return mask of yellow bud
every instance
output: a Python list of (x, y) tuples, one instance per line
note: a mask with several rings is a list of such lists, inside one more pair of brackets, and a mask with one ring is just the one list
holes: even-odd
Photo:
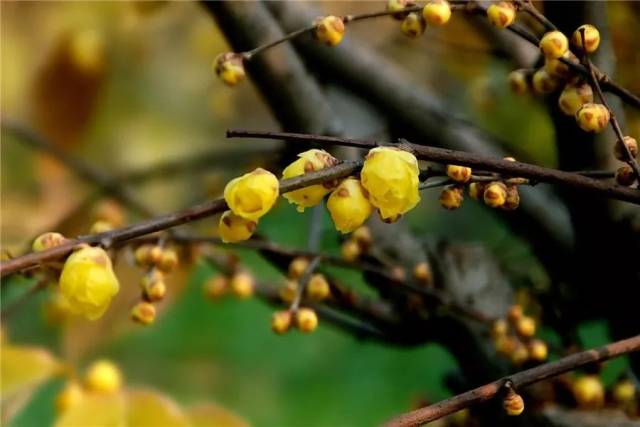
[(114, 229), (113, 225), (106, 221), (102, 220), (97, 220), (99, 221), (94, 222), (90, 228), (90, 234), (98, 234), (110, 231)]
[(524, 410), (524, 402), (521, 396), (511, 389), (510, 388), (503, 400), (503, 407), (508, 416), (517, 416), (521, 414)]
[(361, 253), (361, 249), (357, 242), (353, 239), (349, 239), (342, 244), (341, 249), (341, 255), (346, 261), (353, 262), (357, 260)]
[(506, 335), (508, 331), (508, 325), (506, 320), (504, 319), (497, 319), (492, 323), (491, 332), (492, 336), (495, 338), (501, 337)]
[(353, 231), (362, 225), (372, 213), (373, 208), (367, 197), (367, 193), (358, 179), (350, 177), (343, 180), (331, 194), (328, 199), (327, 206), (337, 230), (343, 233), (348, 233)]
[(523, 343), (517, 342), (514, 349), (510, 354), (510, 358), (511, 362), (515, 365), (520, 365), (526, 362), (529, 358), (529, 352), (527, 348)]
[(490, 23), (494, 26), (498, 28), (505, 28), (511, 25), (515, 20), (516, 16), (516, 12), (515, 7), (511, 2), (502, 1), (490, 5), (487, 10), (487, 15)]
[(468, 182), (471, 178), (472, 173), (472, 169), (468, 167), (461, 166), (455, 165), (446, 165), (446, 173), (448, 177), (455, 181), (460, 183), (464, 183)]
[(309, 299), (313, 301), (321, 301), (327, 298), (330, 294), (330, 288), (329, 284), (326, 279), (322, 274), (314, 274), (310, 279), (307, 285), (306, 290), (306, 294)]
[(146, 267), (152, 265), (153, 261), (151, 257), (151, 251), (154, 246), (150, 244), (144, 244), (137, 247), (134, 253), (134, 256), (136, 264), (141, 267)]
[(150, 263), (151, 264), (156, 265), (160, 260), (162, 256), (163, 252), (163, 248), (159, 245), (152, 245), (149, 249), (149, 253), (148, 255)]
[(105, 199), (96, 205), (92, 212), (93, 217), (98, 221), (105, 221), (115, 227), (121, 227), (125, 222), (125, 213), (120, 203), (112, 199)]
[(540, 68), (533, 74), (532, 81), (532, 85), (534, 92), (538, 95), (545, 95), (550, 93), (554, 91), (559, 87), (560, 83), (557, 79), (548, 74), (544, 68)]
[(70, 309), (73, 313), (83, 315), (91, 321), (101, 317), (108, 307), (112, 298), (119, 290), (119, 282), (113, 271), (111, 260), (102, 248), (85, 246), (77, 250), (68, 257), (63, 267), (59, 282), (61, 294), (68, 300)]
[(393, 147), (378, 147), (370, 150), (365, 160), (361, 173), (361, 184), (368, 191), (371, 204), (379, 209), (380, 215), (383, 220), (394, 220), (417, 205), (420, 200), (419, 191), (419, 170), (417, 160), (413, 154)]
[(613, 385), (612, 396), (614, 401), (619, 404), (623, 405), (634, 401), (637, 391), (636, 387), (633, 381), (629, 379), (624, 379), (620, 381)]
[(253, 171), (232, 180), (226, 185), (224, 192), (224, 197), (230, 210), (236, 215), (251, 221), (256, 221), (270, 210), (277, 200), (279, 193), (279, 183), (277, 178), (270, 172), (261, 168), (258, 168)]
[[(630, 153), (632, 158), (636, 158), (638, 155), (638, 143), (636, 139), (630, 136), (624, 136), (623, 140), (623, 144), (626, 145), (627, 149)], [(623, 161), (627, 160), (627, 155), (620, 141), (617, 141), (614, 147), (614, 155), (616, 159)]]
[(463, 201), (463, 188), (456, 186), (450, 185), (452, 186), (446, 186), (441, 192), (439, 197), (439, 201), (442, 207), (449, 210), (453, 210), (458, 209), (461, 205)]
[(506, 335), (498, 336), (494, 339), (494, 344), (497, 352), (504, 356), (511, 356), (512, 353), (514, 353), (519, 344), (517, 339), (515, 337)]
[(402, 11), (407, 7), (414, 5), (414, 2), (409, 0), (388, 0), (386, 10), (394, 12), (399, 12), (391, 15), (394, 19), (400, 20), (404, 19), (405, 15)]
[(598, 133), (604, 130), (608, 125), (610, 118), (610, 112), (604, 105), (595, 103), (586, 103), (577, 111), (575, 117), (580, 128), (586, 132), (593, 132)]
[(571, 41), (573, 45), (577, 47), (578, 49), (583, 50), (582, 30), (584, 30), (585, 47), (584, 49), (587, 53), (591, 53), (595, 52), (598, 48), (600, 43), (600, 35), (598, 30), (595, 26), (587, 24), (582, 25), (573, 33)]
[(545, 61), (544, 68), (550, 76), (560, 80), (567, 79), (573, 75), (573, 69), (563, 61), (563, 59), (571, 62), (575, 64), (580, 64), (579, 60), (571, 51), (567, 51), (561, 58), (546, 58)]
[[(297, 160), (287, 166), (283, 171), (283, 178), (291, 178), (311, 172), (317, 171), (336, 165), (338, 160), (324, 150), (312, 149), (299, 154)], [(298, 212), (303, 212), (305, 208), (314, 206), (321, 202), (324, 196), (329, 193), (336, 184), (330, 182), (308, 186), (282, 195), (291, 203), (296, 204)]]
[(426, 284), (431, 282), (432, 278), (432, 273), (431, 269), (429, 265), (426, 261), (422, 261), (415, 265), (413, 272), (413, 277), (418, 281)]
[(32, 246), (32, 251), (37, 252), (49, 249), (67, 242), (67, 240), (62, 234), (55, 232), (49, 232), (42, 234), (34, 239)]
[(274, 332), (278, 334), (282, 334), (286, 333), (289, 329), (291, 325), (292, 321), (292, 314), (288, 311), (277, 311), (279, 312), (274, 312), (272, 317), (271, 324), (271, 328)]
[(507, 316), (509, 320), (513, 324), (514, 324), (523, 317), (523, 310), (522, 306), (518, 304), (514, 304), (509, 308)]
[(345, 32), (345, 26), (341, 17), (330, 15), (318, 19), (315, 24), (315, 30), (313, 34), (318, 41), (328, 46), (335, 46), (341, 42)]
[(515, 324), (515, 328), (517, 332), (520, 336), (528, 338), (535, 335), (536, 329), (536, 324), (535, 320), (531, 317), (527, 316), (522, 316)]
[(203, 289), (205, 296), (211, 300), (215, 300), (219, 298), (224, 295), (227, 291), (229, 287), (229, 281), (225, 276), (221, 275), (216, 275), (205, 282)]
[(558, 31), (550, 31), (545, 34), (540, 41), (539, 45), (540, 49), (546, 58), (552, 59), (556, 59), (560, 58), (568, 51), (568, 47), (569, 43), (567, 38), (562, 32)]
[(131, 316), (132, 320), (141, 324), (146, 325), (152, 324), (155, 320), (156, 314), (156, 309), (151, 303), (147, 302), (140, 302), (134, 306), (131, 311)]
[(486, 186), (485, 183), (479, 182), (475, 182), (470, 184), (469, 185), (468, 191), (470, 196), (471, 197), (476, 200), (480, 200), (483, 199), (484, 191)]
[(253, 294), (255, 283), (254, 279), (252, 275), (246, 272), (240, 272), (235, 274), (231, 277), (230, 284), (231, 289), (234, 294), (239, 298), (244, 299), (251, 297)]
[(57, 413), (60, 415), (65, 412), (70, 408), (75, 406), (82, 401), (84, 396), (84, 392), (81, 386), (75, 381), (69, 381), (65, 386), (58, 394), (55, 401), (56, 409)]
[(237, 215), (230, 211), (226, 211), (220, 217), (218, 230), (220, 237), (224, 243), (235, 243), (241, 241), (247, 240), (252, 236), (258, 224), (255, 221), (249, 220)]
[(314, 310), (307, 308), (300, 308), (295, 315), (296, 325), (298, 329), (302, 332), (307, 333), (313, 332), (317, 327), (318, 323), (318, 319), (316, 314)]
[(625, 165), (617, 169), (615, 176), (616, 181), (619, 185), (626, 186), (631, 186), (635, 181), (635, 174), (632, 168), (628, 165)]
[(294, 300), (298, 291), (298, 283), (293, 280), (287, 280), (284, 285), (284, 286), (280, 288), (279, 293), (279, 297), (284, 303), (291, 304)]
[(228, 86), (234, 86), (244, 80), (246, 75), (243, 63), (243, 60), (241, 55), (231, 52), (223, 53), (217, 56), (212, 65), (213, 68), (217, 76)]
[(603, 385), (598, 376), (594, 375), (585, 375), (575, 380), (572, 387), (573, 395), (579, 407), (587, 409), (594, 409), (602, 407), (604, 405), (605, 393)]
[(510, 73), (508, 77), (509, 85), (511, 90), (515, 93), (519, 95), (525, 94), (529, 92), (529, 87), (528, 76), (526, 70), (515, 70)]
[(507, 194), (506, 189), (506, 184), (499, 182), (492, 182), (486, 186), (483, 196), (484, 202), (489, 206), (495, 208), (501, 207), (506, 201)]
[(518, 188), (516, 185), (508, 185), (506, 191), (506, 197), (505, 202), (500, 208), (507, 211), (512, 211), (518, 208), (520, 202), (520, 198)]
[(543, 362), (547, 359), (548, 355), (548, 348), (545, 342), (539, 339), (534, 339), (529, 342), (528, 346), (529, 348), (529, 352), (531, 359), (537, 362)]
[(354, 231), (351, 237), (357, 242), (362, 250), (365, 251), (368, 249), (372, 242), (372, 238), (370, 230), (367, 226), (361, 226)]
[(290, 262), (288, 269), (288, 274), (291, 279), (296, 279), (300, 278), (307, 269), (309, 265), (308, 259), (303, 257), (296, 257)]
[(175, 249), (165, 249), (162, 254), (162, 255), (156, 264), (156, 267), (162, 271), (167, 273), (173, 271), (177, 266), (179, 262), (177, 253)]
[(436, 26), (441, 26), (447, 24), (451, 17), (451, 8), (449, 4), (446, 0), (432, 0), (424, 6), (422, 13), (424, 19), (428, 24)]
[(89, 366), (85, 375), (85, 384), (88, 390), (101, 393), (112, 393), (116, 392), (121, 388), (122, 382), (122, 376), (120, 370), (113, 362), (104, 359), (95, 362)]
[(415, 12), (411, 12), (406, 16), (401, 24), (401, 30), (403, 34), (411, 38), (416, 38), (422, 35), (426, 29), (426, 24), (424, 19), (421, 14)]
[(143, 290), (143, 294), (146, 300), (153, 302), (162, 300), (166, 293), (166, 285), (164, 281), (164, 277), (162, 273), (154, 269), (144, 276), (141, 281), (141, 286)]
[(593, 102), (593, 91), (590, 85), (586, 83), (584, 83), (577, 85), (567, 85), (562, 91), (558, 100), (558, 104), (562, 112), (567, 115), (575, 116), (576, 113), (584, 104)]

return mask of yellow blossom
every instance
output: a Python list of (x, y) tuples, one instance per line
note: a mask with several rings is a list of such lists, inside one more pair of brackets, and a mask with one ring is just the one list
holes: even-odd
[(441, 26), (446, 24), (450, 20), (451, 14), (451, 8), (449, 4), (446, 0), (432, 0), (424, 6), (422, 13), (424, 18), (428, 24), (437, 26)]
[(351, 177), (342, 181), (336, 189), (331, 194), (327, 202), (327, 207), (337, 229), (343, 233), (348, 233), (353, 231), (362, 225), (372, 213), (373, 208), (367, 197), (367, 193), (358, 179)]
[(223, 242), (228, 243), (232, 243), (247, 240), (251, 237), (256, 228), (257, 223), (239, 216), (230, 211), (226, 211), (221, 215), (219, 223), (219, 234)]
[(245, 79), (245, 72), (242, 57), (234, 52), (227, 52), (217, 56), (212, 65), (217, 76), (228, 86), (234, 86)]
[(261, 168), (258, 168), (253, 171), (230, 181), (226, 186), (224, 192), (224, 197), (231, 211), (236, 215), (252, 221), (256, 221), (270, 210), (275, 203), (279, 194), (279, 183), (276, 177), (270, 172)]
[(122, 384), (122, 375), (118, 367), (111, 361), (104, 359), (95, 362), (88, 368), (85, 377), (85, 383), (88, 390), (103, 393), (113, 393), (118, 391)]
[[(287, 166), (283, 171), (283, 179), (292, 178), (310, 172), (318, 171), (327, 167), (331, 167), (337, 163), (336, 159), (324, 150), (316, 149), (312, 149), (299, 154), (297, 160)], [(314, 206), (321, 202), (324, 196), (329, 193), (335, 184), (333, 183), (324, 183), (309, 186), (293, 191), (284, 194), (283, 197), (291, 203), (296, 204), (298, 212), (303, 212), (305, 208)]]
[(331, 15), (317, 19), (314, 35), (317, 40), (329, 46), (335, 46), (341, 42), (345, 32), (345, 27), (342, 18), (332, 15)]

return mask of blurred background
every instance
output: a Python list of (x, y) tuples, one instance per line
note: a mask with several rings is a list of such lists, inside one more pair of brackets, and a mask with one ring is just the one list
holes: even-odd
[[(226, 87), (212, 74), (211, 63), (217, 54), (231, 50), (214, 18), (197, 2), (1, 2), (1, 36), (1, 238), (2, 249), (13, 256), (24, 252), (33, 237), (45, 231), (58, 231), (68, 236), (87, 234), (105, 200), (92, 183), (28, 143), (24, 134), (4, 130), (5, 124), (39, 134), (47, 144), (80, 159), (95, 170), (126, 181), (137, 198), (158, 212), (168, 212), (220, 196), (226, 181), (262, 164), (275, 171), (294, 157), (278, 143), (225, 139), (226, 128), (277, 130), (281, 127), (263, 96), (250, 81), (233, 88)], [(268, 329), (272, 308), (257, 300), (241, 301), (229, 297), (213, 304), (202, 297), (202, 284), (215, 272), (205, 264), (186, 266), (169, 278), (169, 297), (162, 304), (157, 322), (148, 328), (131, 323), (128, 312), (137, 295), (140, 272), (123, 261), (117, 266), (122, 288), (107, 314), (97, 322), (57, 317), (50, 290), (37, 293), (3, 322), (3, 336), (13, 344), (43, 346), (78, 370), (97, 358), (110, 358), (121, 367), (128, 385), (151, 387), (186, 405), (208, 400), (219, 403), (255, 426), (371, 426), (422, 402), (443, 399), (451, 394), (445, 379), (459, 368), (455, 359), (443, 346), (434, 343), (411, 348), (398, 348), (359, 340), (322, 322), (316, 334), (276, 336)], [(401, 69), (408, 85), (431, 95), (441, 110), (472, 125), (520, 159), (547, 166), (558, 166), (554, 125), (543, 100), (511, 94), (505, 79), (515, 64), (535, 61), (535, 51), (509, 38), (499, 38), (471, 18), (455, 16), (449, 27), (428, 29), (426, 35), (414, 41), (402, 35), (395, 20), (384, 18), (349, 25), (346, 38), (353, 46), (364, 45)], [(443, 210), (437, 203), (438, 189), (423, 193), (423, 202), (402, 221), (421, 239), (483, 245), (491, 252), (516, 288), (547, 288), (552, 280), (527, 240), (486, 209), (470, 201), (454, 213)], [(341, 131), (345, 136), (387, 138), (416, 135), (359, 95), (322, 76), (317, 78), (331, 107), (341, 119)], [(611, 2), (606, 8), (611, 44), (617, 60), (615, 79), (635, 93), (640, 93), (638, 43), (639, 10), (633, 2)], [(288, 247), (306, 248), (311, 212), (300, 215), (283, 200), (260, 224), (260, 233)], [(51, 425), (55, 419), (54, 397), (64, 382), (56, 378), (42, 385), (6, 425), (15, 426)], [(383, 2), (313, 2), (303, 5), (316, 13), (353, 14), (383, 9)], [(283, 280), (279, 272), (250, 250), (233, 250), (256, 277), (277, 283)], [(593, 319), (579, 324), (578, 333), (583, 346), (603, 344), (611, 338), (603, 320)], [(339, 255), (340, 242), (327, 213), (323, 209), (321, 250)], [(2, 290), (3, 308), (20, 298), (33, 280), (15, 277)], [(359, 274), (336, 270), (359, 292), (372, 293)], [(205, 219), (189, 227), (202, 234), (215, 235), (217, 219)], [(606, 366), (605, 381), (611, 382), (628, 365), (623, 359)], [(639, 135), (638, 111), (627, 114), (626, 126), (630, 134)], [(127, 223), (142, 219), (139, 213), (126, 211)], [(542, 334), (552, 342), (559, 340), (551, 329)]]

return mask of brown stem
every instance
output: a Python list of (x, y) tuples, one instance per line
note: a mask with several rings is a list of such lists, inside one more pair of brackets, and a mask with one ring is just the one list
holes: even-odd
[(429, 406), (406, 413), (392, 419), (385, 424), (386, 427), (405, 427), (418, 426), (436, 420), (460, 410), (496, 397), (508, 381), (515, 388), (520, 388), (553, 377), (589, 364), (603, 361), (640, 350), (640, 335), (625, 339), (597, 348), (581, 352), (513, 374)]

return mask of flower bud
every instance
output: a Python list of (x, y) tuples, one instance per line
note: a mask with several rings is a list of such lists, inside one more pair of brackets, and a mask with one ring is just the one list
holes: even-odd
[(507, 315), (507, 317), (512, 324), (514, 324), (523, 317), (523, 310), (522, 306), (518, 304), (513, 304), (509, 309)]
[(330, 294), (330, 288), (329, 284), (326, 279), (322, 274), (314, 274), (310, 279), (307, 285), (306, 290), (306, 294), (309, 299), (313, 301), (321, 301), (327, 298)]
[(594, 375), (585, 375), (575, 380), (572, 386), (573, 395), (579, 407), (587, 409), (594, 409), (602, 407), (604, 405), (605, 393), (603, 385), (598, 376)]
[(529, 82), (528, 76), (526, 70), (519, 69), (521, 70), (515, 70), (509, 73), (508, 80), (510, 88), (513, 92), (519, 95), (523, 95), (529, 92)]
[(593, 91), (590, 85), (586, 83), (583, 83), (578, 85), (566, 85), (560, 95), (558, 102), (560, 109), (564, 114), (574, 116), (576, 113), (584, 104), (593, 102)]
[(540, 49), (546, 58), (551, 59), (556, 59), (560, 58), (568, 51), (568, 47), (569, 43), (567, 38), (562, 32), (558, 31), (550, 31), (545, 34), (540, 41), (539, 45)]
[(430, 265), (426, 261), (422, 261), (415, 265), (413, 272), (413, 278), (422, 283), (427, 284), (431, 282), (432, 278), (432, 273)]
[(506, 196), (505, 202), (500, 208), (506, 211), (512, 211), (518, 208), (520, 202), (520, 198), (518, 188), (516, 185), (507, 185)]
[(152, 270), (142, 278), (141, 283), (143, 290), (143, 294), (145, 299), (150, 302), (160, 301), (165, 297), (166, 293), (166, 286), (163, 274), (156, 270)]
[(91, 225), (89, 232), (91, 234), (98, 234), (110, 231), (114, 229), (113, 225), (106, 221), (102, 220), (98, 220)]
[[(591, 53), (595, 52), (598, 48), (600, 43), (600, 35), (598, 30), (594, 25), (585, 24), (581, 26), (573, 33), (571, 41), (574, 46), (581, 50)], [(583, 50), (583, 45), (582, 30), (584, 30), (584, 36), (585, 46)]]
[(360, 247), (356, 241), (352, 239), (349, 239), (342, 244), (341, 249), (341, 255), (346, 261), (353, 262), (357, 260), (361, 253)]
[(636, 387), (633, 381), (629, 379), (623, 379), (614, 384), (612, 392), (612, 396), (614, 401), (619, 404), (624, 405), (634, 401), (637, 391)]
[(386, 10), (394, 12), (399, 12), (391, 15), (394, 19), (399, 20), (403, 20), (406, 15), (406, 13), (401, 12), (406, 8), (415, 4), (412, 0), (388, 0)]
[(216, 275), (205, 282), (203, 287), (203, 291), (206, 297), (212, 300), (216, 300), (222, 296), (226, 293), (229, 287), (229, 280), (225, 276), (221, 275)]
[(392, 147), (377, 147), (370, 150), (365, 159), (361, 174), (361, 184), (368, 191), (371, 204), (379, 209), (380, 215), (383, 220), (391, 221), (415, 207), (420, 200), (419, 189), (419, 171), (417, 159), (409, 152)]
[(257, 227), (257, 222), (243, 218), (243, 217), (236, 215), (231, 211), (225, 211), (221, 216), (219, 221), (218, 230), (221, 240), (225, 243), (234, 243), (250, 239)]
[(143, 325), (147, 325), (151, 324), (155, 321), (156, 313), (156, 309), (151, 303), (147, 302), (139, 302), (132, 308), (131, 313), (131, 317), (134, 321)]
[(70, 309), (73, 313), (83, 315), (92, 321), (101, 317), (108, 307), (112, 298), (119, 290), (119, 282), (113, 271), (111, 260), (107, 254), (102, 248), (86, 246), (77, 250), (68, 257), (64, 264), (59, 282), (60, 290), (63, 296), (68, 300)]
[[(297, 160), (287, 166), (283, 171), (283, 178), (291, 178), (311, 172), (318, 171), (328, 167), (334, 166), (339, 161), (325, 151), (317, 149), (312, 149), (299, 154)], [(335, 185), (332, 181), (327, 183), (316, 184), (283, 194), (283, 197), (291, 203), (296, 204), (298, 212), (303, 212), (305, 208), (314, 206), (321, 202), (324, 196), (330, 192)]]
[(35, 252), (43, 251), (60, 245), (68, 241), (62, 234), (55, 232), (47, 232), (35, 238), (32, 244), (32, 250)]
[(416, 38), (422, 35), (426, 29), (426, 23), (422, 15), (416, 12), (411, 12), (406, 16), (401, 24), (401, 30), (403, 34), (411, 38)]
[(307, 269), (309, 265), (308, 259), (303, 257), (296, 257), (290, 262), (288, 269), (288, 274), (291, 279), (296, 279), (300, 278)]
[(480, 200), (483, 199), (484, 191), (486, 186), (485, 183), (479, 182), (474, 182), (470, 184), (469, 185), (468, 190), (470, 197), (471, 197), (476, 200)]
[[(635, 159), (638, 155), (638, 143), (636, 139), (630, 136), (624, 136), (623, 141), (624, 145), (626, 145), (627, 149), (631, 155), (631, 157)], [(619, 140), (617, 141), (614, 147), (614, 154), (615, 158), (621, 161), (627, 160), (627, 154)]]
[(505, 1), (501, 1), (490, 5), (487, 10), (487, 16), (491, 24), (496, 27), (504, 29), (514, 23), (516, 17), (516, 13), (515, 6), (510, 2)]
[(532, 81), (532, 85), (534, 92), (538, 95), (545, 95), (553, 92), (559, 87), (560, 83), (557, 79), (548, 74), (544, 68), (540, 68), (533, 74)]
[(271, 329), (276, 333), (280, 335), (286, 333), (289, 329), (291, 325), (292, 321), (292, 317), (291, 312), (287, 310), (288, 311), (280, 311), (274, 312), (271, 321)]
[(448, 23), (451, 17), (451, 8), (449, 4), (446, 0), (430, 0), (424, 7), (422, 11), (422, 15), (424, 19), (428, 24), (436, 26), (442, 26)]
[(580, 128), (586, 132), (593, 132), (598, 133), (604, 130), (608, 125), (610, 118), (610, 112), (604, 105), (595, 103), (586, 103), (577, 111), (575, 117)]
[(372, 243), (372, 238), (370, 230), (367, 226), (361, 226), (354, 231), (351, 237), (359, 244), (360, 248), (364, 251), (368, 250), (368, 249)]
[(452, 185), (444, 187), (439, 196), (439, 201), (442, 207), (449, 210), (453, 210), (458, 209), (461, 205), (463, 201), (463, 188), (458, 186)]
[(581, 63), (579, 60), (571, 51), (567, 51), (561, 58), (552, 59), (546, 57), (544, 67), (545, 71), (551, 76), (557, 79), (562, 80), (567, 79), (573, 75), (573, 69), (567, 64), (563, 60), (567, 60), (577, 65)]
[(60, 415), (65, 412), (70, 408), (76, 405), (81, 402), (84, 396), (84, 392), (81, 386), (75, 381), (69, 381), (65, 386), (58, 394), (55, 401), (56, 409), (57, 413)]
[(291, 304), (294, 300), (297, 294), (298, 290), (298, 282), (294, 280), (287, 280), (284, 285), (284, 286), (279, 289), (279, 296), (282, 301), (287, 304)]
[(515, 328), (517, 333), (521, 336), (527, 338), (531, 337), (535, 335), (536, 329), (536, 324), (535, 320), (531, 317), (527, 316), (522, 316), (515, 324)]
[(134, 258), (137, 265), (141, 267), (147, 267), (153, 264), (151, 257), (151, 249), (155, 246), (150, 244), (144, 244), (137, 247), (134, 252)]
[(529, 358), (529, 352), (526, 346), (520, 342), (516, 342), (515, 348), (513, 350), (510, 354), (510, 361), (515, 365), (521, 365), (525, 363)]
[(177, 266), (179, 262), (177, 253), (175, 249), (168, 248), (164, 250), (160, 258), (156, 264), (157, 268), (166, 273), (173, 271)]
[(106, 221), (114, 227), (120, 227), (124, 225), (125, 221), (125, 213), (121, 205), (118, 201), (111, 199), (106, 199), (99, 202), (92, 211), (92, 216), (98, 221)]
[(101, 393), (115, 393), (121, 388), (122, 382), (122, 376), (120, 370), (113, 362), (104, 359), (94, 362), (87, 370), (85, 376), (85, 384), (88, 390)]
[(348, 233), (353, 231), (362, 225), (372, 213), (373, 208), (367, 197), (367, 193), (357, 178), (349, 177), (342, 181), (329, 197), (327, 203), (327, 208), (329, 211), (337, 230), (343, 233)]
[(313, 34), (318, 41), (328, 46), (335, 46), (341, 42), (345, 32), (345, 26), (342, 18), (332, 15), (320, 18), (315, 22), (315, 30)]
[(246, 75), (243, 62), (243, 59), (241, 55), (231, 52), (221, 54), (216, 57), (212, 65), (213, 68), (217, 76), (228, 86), (234, 86), (244, 80)]
[(230, 210), (236, 215), (254, 222), (264, 215), (274, 206), (279, 194), (279, 183), (277, 178), (270, 172), (262, 168), (258, 168), (253, 171), (232, 180), (226, 185), (224, 192), (224, 197)]
[(630, 186), (634, 183), (635, 179), (635, 174), (632, 168), (628, 165), (624, 165), (618, 169), (615, 174), (615, 179), (618, 184), (624, 186)]
[(491, 333), (494, 338), (503, 337), (501, 336), (506, 336), (506, 335), (508, 331), (508, 324), (506, 320), (504, 319), (496, 319), (492, 324)]
[(317, 327), (318, 323), (318, 319), (315, 311), (309, 308), (300, 308), (295, 315), (296, 325), (298, 329), (302, 332), (307, 333), (313, 332)]
[(512, 353), (514, 353), (519, 343), (515, 337), (507, 335), (503, 335), (495, 338), (494, 343), (496, 350), (501, 355), (510, 357)]
[(252, 275), (246, 272), (238, 272), (231, 277), (230, 283), (230, 287), (232, 291), (238, 298), (245, 299), (251, 297), (253, 294), (255, 283), (254, 279)]
[(547, 344), (543, 341), (539, 339), (534, 339), (529, 342), (528, 347), (529, 352), (531, 359), (537, 362), (543, 362), (547, 359), (548, 355), (548, 349)]
[(503, 407), (508, 416), (517, 416), (521, 414), (524, 410), (524, 402), (521, 396), (514, 391), (514, 390), (510, 388), (507, 393), (503, 400)]
[(506, 189), (506, 185), (501, 182), (492, 182), (487, 185), (485, 190), (483, 194), (483, 198), (486, 205), (495, 208), (501, 207), (506, 201), (507, 194)]
[(468, 167), (461, 166), (455, 165), (446, 165), (446, 173), (448, 177), (455, 181), (460, 183), (464, 183), (468, 182), (471, 178), (472, 173), (472, 169)]

